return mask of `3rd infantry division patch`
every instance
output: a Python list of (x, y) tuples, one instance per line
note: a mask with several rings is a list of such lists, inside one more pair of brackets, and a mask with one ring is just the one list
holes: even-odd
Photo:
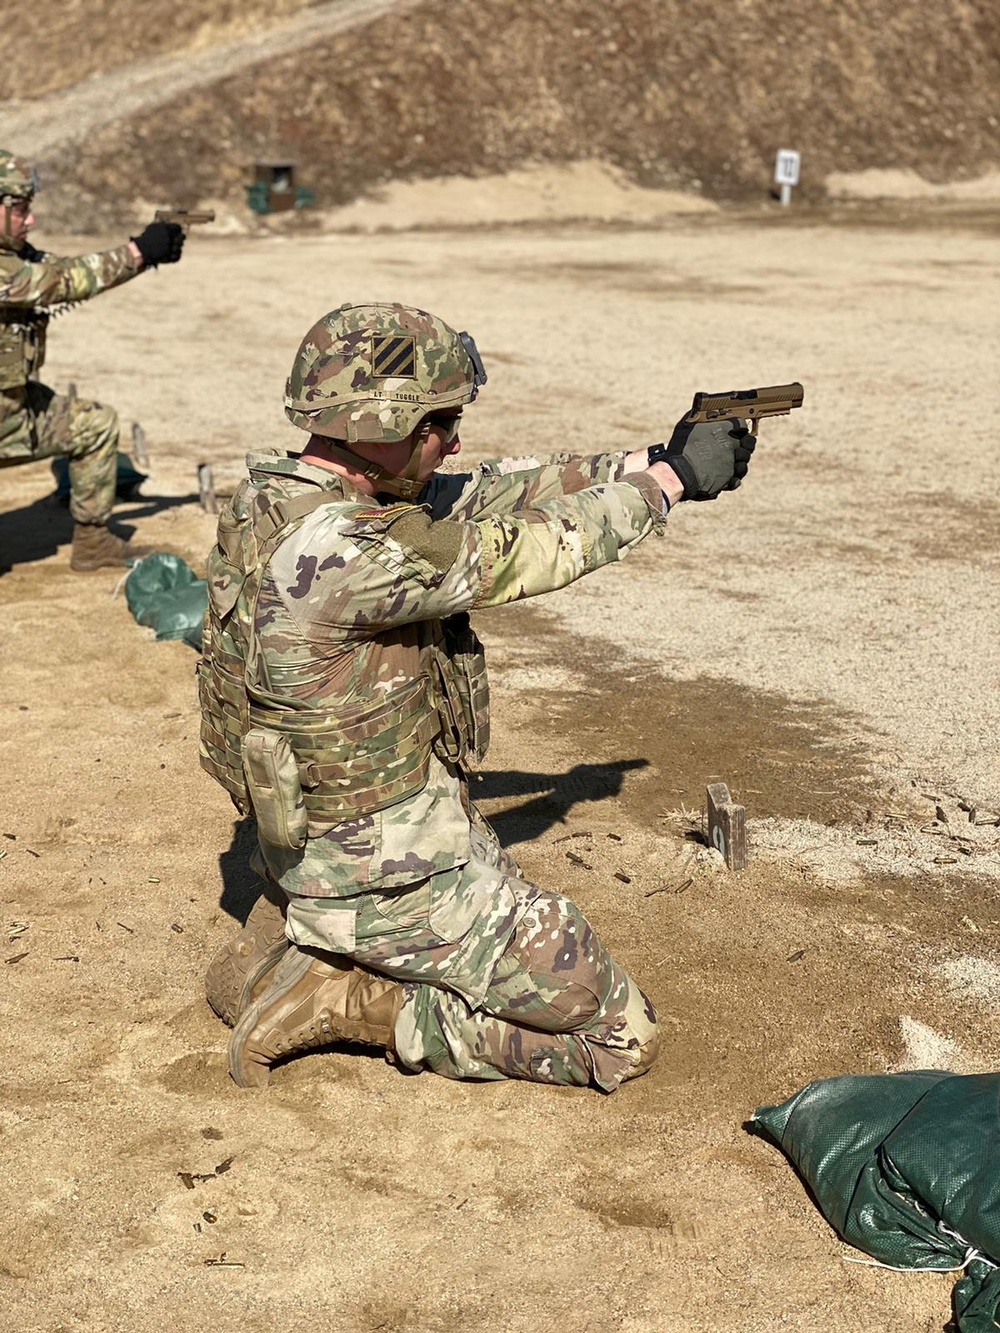
[(414, 378), (416, 373), (415, 356), (415, 338), (411, 335), (374, 335), (372, 345), (372, 372), (375, 377), (383, 377)]

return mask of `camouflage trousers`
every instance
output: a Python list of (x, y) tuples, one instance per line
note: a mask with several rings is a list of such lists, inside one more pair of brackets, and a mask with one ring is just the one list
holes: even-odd
[(65, 456), (69, 459), (70, 509), (74, 521), (85, 523), (105, 523), (111, 514), (115, 497), (119, 432), (119, 419), (114, 409), (97, 403), (57, 394), (46, 386), (32, 380), (24, 387), (0, 391), (0, 468), (46, 458)]
[(286, 929), (293, 942), (349, 955), (362, 965), (403, 982), (406, 995), (395, 1029), (395, 1058), (408, 1069), (427, 1069), (457, 1079), (519, 1078), (546, 1083), (596, 1086), (609, 1092), (653, 1063), (658, 1045), (658, 1028), (652, 1004), (606, 950), (578, 907), (569, 899), (531, 884), (494, 840), (475, 828), (472, 835), (473, 858), (466, 866), (436, 874), (404, 890), (336, 899), (291, 896)]

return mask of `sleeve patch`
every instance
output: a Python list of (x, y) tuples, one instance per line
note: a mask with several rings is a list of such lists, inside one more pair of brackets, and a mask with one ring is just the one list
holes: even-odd
[(461, 523), (444, 520), (434, 521), (423, 510), (415, 509), (394, 524), (392, 535), (402, 545), (428, 562), (433, 568), (442, 573), (450, 569), (458, 557), (464, 541), (463, 527)]

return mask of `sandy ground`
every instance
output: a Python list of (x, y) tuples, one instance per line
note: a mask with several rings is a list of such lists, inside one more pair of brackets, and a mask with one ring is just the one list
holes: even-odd
[(825, 183), (828, 194), (833, 198), (876, 199), (931, 199), (939, 201), (990, 201), (995, 204), (1000, 198), (1000, 172), (992, 172), (972, 180), (941, 183), (931, 183), (911, 169), (869, 169), (864, 171), (851, 173), (833, 173), (827, 176)]
[(372, 232), (446, 227), (458, 217), (464, 227), (492, 224), (592, 221), (626, 221), (632, 224), (652, 224), (677, 215), (715, 213), (718, 206), (696, 194), (638, 187), (617, 167), (598, 161), (578, 161), (560, 165), (538, 163), (520, 170), (476, 178), (438, 178), (429, 180), (392, 182), (372, 196), (362, 197), (339, 209), (322, 211), (322, 230)]
[[(823, 1075), (933, 1064), (996, 1069), (998, 828), (996, 573), (998, 532), (996, 217), (958, 219), (691, 218), (657, 229), (578, 228), (192, 242), (185, 260), (59, 320), (51, 335), (50, 379), (105, 399), (145, 425), (155, 464), (142, 501), (122, 507), (142, 538), (202, 561), (214, 526), (193, 500), (196, 463), (211, 459), (222, 488), (236, 481), (246, 447), (300, 443), (280, 412), (282, 383), (300, 336), (319, 314), (347, 299), (395, 298), (428, 306), (477, 334), (491, 377), (466, 429), (467, 455), (637, 446), (660, 439), (698, 390), (802, 379), (807, 407), (765, 429), (748, 486), (710, 506), (686, 506), (630, 560), (556, 597), (482, 618), (494, 668), (495, 742), (478, 794), (531, 876), (572, 893), (659, 1007), (668, 1040), (653, 1072), (614, 1096), (525, 1085), (458, 1085), (343, 1051), (288, 1063), (263, 1095), (236, 1090), (224, 1071), (225, 1032), (201, 999), (205, 963), (248, 905), (247, 840), (223, 792), (198, 771), (192, 651), (154, 641), (130, 620), (112, 573), (70, 574), (66, 511), (49, 504), (46, 465), (0, 473), (4, 807), (0, 828), (1, 1001), (5, 1038), (0, 1080), (0, 1328), (52, 1333), (341, 1331), (575, 1333), (770, 1333), (778, 1326), (827, 1333), (937, 1333), (946, 1323), (950, 1279), (851, 1266), (781, 1157), (740, 1129), (751, 1110)], [(704, 784), (722, 777), (747, 806), (754, 858), (746, 874), (731, 877), (700, 843)]]

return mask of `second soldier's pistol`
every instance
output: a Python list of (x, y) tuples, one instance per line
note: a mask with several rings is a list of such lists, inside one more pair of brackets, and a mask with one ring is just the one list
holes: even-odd
[(199, 211), (183, 209), (157, 209), (153, 219), (158, 222), (173, 223), (181, 226), (186, 236), (189, 226), (211, 223), (215, 221), (216, 214), (214, 210), (205, 210)]

